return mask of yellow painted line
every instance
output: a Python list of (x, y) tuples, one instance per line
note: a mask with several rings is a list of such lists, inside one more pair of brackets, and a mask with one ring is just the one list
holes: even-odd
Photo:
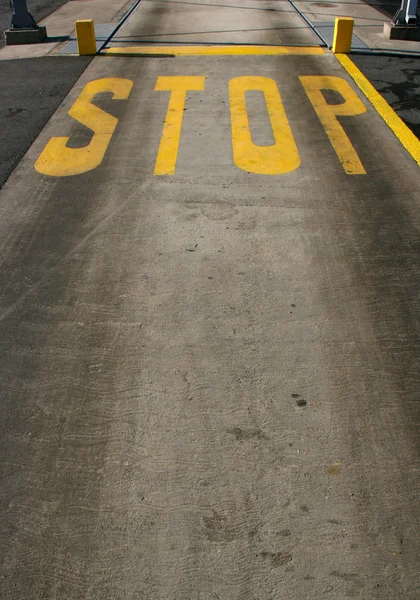
[(113, 47), (104, 50), (105, 54), (116, 55), (150, 55), (191, 56), (203, 56), (250, 55), (320, 55), (324, 54), (323, 48), (316, 46), (312, 47), (308, 46), (295, 47), (291, 46), (250, 46), (236, 45), (234, 46), (151, 46)]
[(420, 165), (420, 141), (412, 132), (394, 111), (386, 101), (376, 90), (363, 74), (360, 71), (348, 56), (344, 54), (335, 54), (339, 61), (380, 115), (415, 161)]

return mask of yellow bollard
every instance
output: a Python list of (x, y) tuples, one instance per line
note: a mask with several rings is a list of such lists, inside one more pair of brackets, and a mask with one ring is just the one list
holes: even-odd
[(349, 53), (351, 49), (353, 27), (354, 23), (354, 19), (347, 17), (337, 17), (335, 21), (334, 37), (332, 49), (333, 53)]
[(96, 40), (95, 35), (94, 24), (93, 20), (77, 20), (75, 24), (76, 30), (77, 41), (78, 43), (79, 55), (95, 55), (97, 51), (96, 50)]

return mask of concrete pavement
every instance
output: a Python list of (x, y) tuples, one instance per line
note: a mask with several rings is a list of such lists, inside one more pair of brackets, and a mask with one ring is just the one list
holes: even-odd
[(132, 17), (117, 33), (113, 38), (112, 45), (125, 45), (149, 42), (174, 44), (179, 43), (213, 43), (286, 44), (319, 45), (319, 39), (288, 1), (248, 0), (245, 4), (235, 1), (215, 0), (211, 2), (193, 2), (186, 4), (164, 0), (143, 0), (142, 4)]
[[(0, 531), (2, 598), (89, 599), (319, 599), (323, 598), (418, 599), (419, 512), (418, 374), (419, 168), (333, 56), (318, 47), (245, 47), (261, 38), (273, 2), (242, 3), (253, 17), (230, 16), (218, 30), (235, 30), (248, 20), (242, 51), (227, 45), (216, 54), (215, 46), (227, 32), (214, 33), (221, 7), (177, 2), (160, 3), (139, 5), (117, 43), (132, 50), (150, 35), (158, 37), (159, 56), (102, 56), (94, 59), (0, 192), (0, 375), (3, 415), (0, 441), (2, 477)], [(194, 57), (189, 38), (168, 46), (169, 31), (179, 36), (190, 10), (195, 12), (201, 47)], [(293, 21), (306, 45), (310, 33), (299, 19)]]

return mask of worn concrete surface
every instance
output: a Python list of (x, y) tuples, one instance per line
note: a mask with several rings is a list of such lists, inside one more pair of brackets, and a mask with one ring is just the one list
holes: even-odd
[(159, 43), (207, 43), (294, 44), (319, 45), (319, 39), (287, 0), (249, 0), (242, 2), (235, 0), (214, 0), (210, 3), (197, 1), (185, 2), (166, 0), (144, 0), (133, 16), (118, 32), (112, 41), (112, 45), (128, 45), (148, 42)]
[(0, 61), (0, 128), (1, 132), (0, 141), (0, 188), (15, 167), (83, 72), (91, 60), (90, 57), (67, 58), (61, 57), (27, 59), (19, 61), (20, 78), (16, 78), (16, 63), (9, 61)]
[[(333, 55), (272, 57), (96, 58), (0, 192), (0, 391), (1, 395), (0, 596), (8, 600), (47, 599), (284, 599), (363, 598), (371, 600), (419, 600), (419, 493), (419, 233), (419, 169), (367, 101), (365, 114), (340, 119), (368, 174), (346, 175), (300, 83), (298, 75), (328, 75), (348, 79)], [(301, 167), (285, 175), (255, 175), (233, 165), (228, 80), (246, 74), (276, 79), (301, 157)], [(66, 113), (87, 82), (106, 77), (128, 78), (135, 82), (129, 100), (94, 99), (96, 104), (120, 119), (101, 166), (80, 176), (53, 178), (35, 172), (34, 164), (51, 136), (70, 136), (70, 147), (84, 146), (90, 139), (89, 132)], [(152, 175), (170, 93), (154, 90), (158, 76), (206, 76), (205, 91), (188, 93), (175, 175)], [(246, 101), (254, 144), (274, 143), (262, 95), (250, 92)], [(267, 26), (261, 11), (253, 11), (255, 28)], [(341, 100), (329, 93), (329, 103)]]

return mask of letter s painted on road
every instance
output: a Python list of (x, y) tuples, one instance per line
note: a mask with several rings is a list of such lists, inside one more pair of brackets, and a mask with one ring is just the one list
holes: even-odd
[(77, 175), (84, 173), (96, 168), (102, 161), (116, 127), (118, 119), (91, 103), (95, 95), (102, 92), (111, 92), (113, 100), (127, 99), (133, 86), (133, 82), (127, 79), (119, 78), (105, 78), (89, 82), (85, 87), (69, 111), (70, 116), (94, 132), (91, 140), (88, 145), (80, 148), (73, 148), (67, 147), (68, 137), (52, 137), (35, 163), (35, 169), (41, 174), (58, 177)]

